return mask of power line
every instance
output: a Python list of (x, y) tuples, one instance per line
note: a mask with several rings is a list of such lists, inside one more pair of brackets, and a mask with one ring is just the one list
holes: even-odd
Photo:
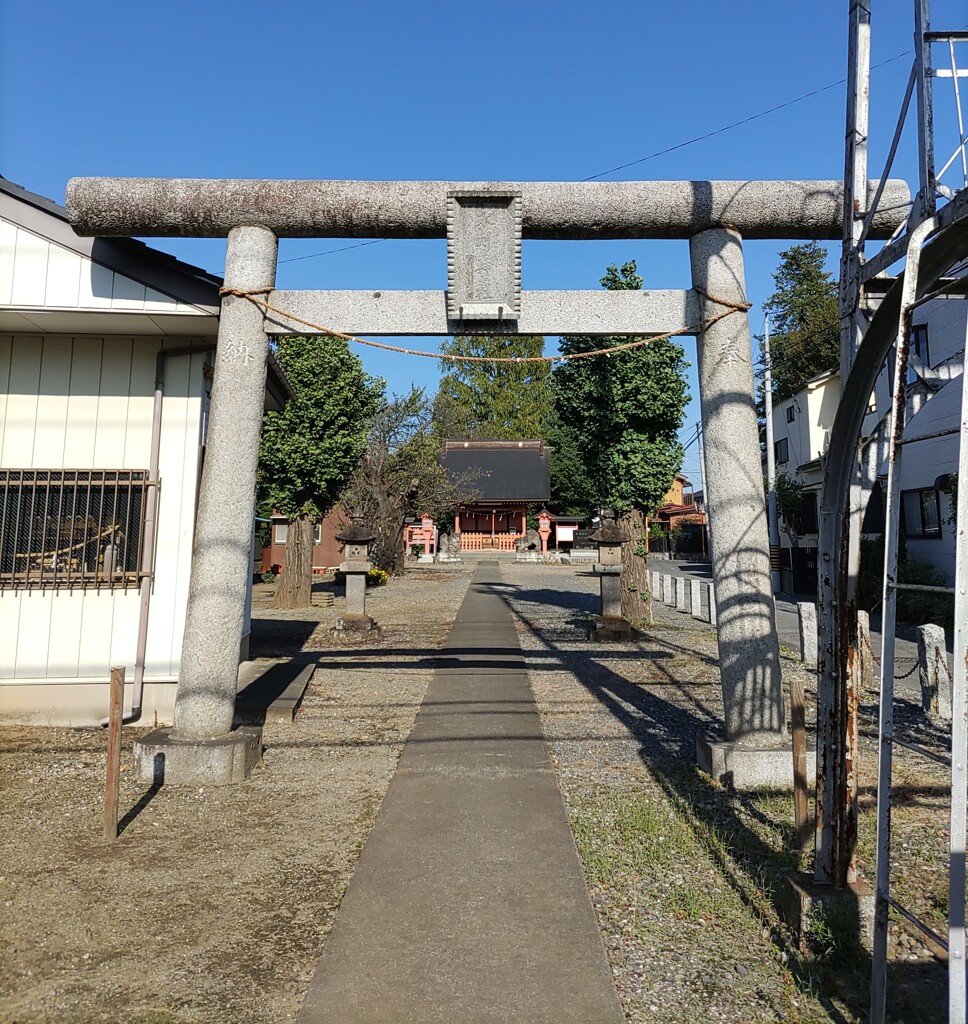
[(355, 249), (366, 246), (372, 245), (388, 240), (387, 239), (375, 239), (311, 254), (279, 260), (278, 263), (286, 263), (304, 260)]
[[(582, 182), (590, 182), (614, 173), (649, 161), (714, 137), (778, 111), (782, 110), (845, 84), (847, 79), (843, 78), (808, 92), (797, 97), (711, 131), (637, 159), (581, 179)], [(380, 238), (311, 254), (277, 261), (281, 263), (294, 262), (342, 252), (386, 241), (388, 239)], [(880, 68), (914, 52), (908, 49), (872, 66), (871, 70)]]

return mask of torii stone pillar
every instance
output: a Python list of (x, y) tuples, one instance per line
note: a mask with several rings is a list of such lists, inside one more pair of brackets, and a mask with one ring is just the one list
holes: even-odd
[[(243, 297), (225, 296), (222, 301), (205, 459), (200, 486), (180, 675), (172, 730), (157, 730), (139, 742), (136, 752), (141, 777), (156, 781), (161, 757), (165, 783), (232, 782), (245, 777), (262, 752), (260, 730), (232, 730), (247, 582), (252, 569), (251, 548), (259, 443), (264, 400), (268, 346), (261, 310)], [(278, 240), (271, 230), (257, 226), (240, 226), (228, 232), (224, 287), (252, 291), (274, 288)]]
[[(748, 315), (738, 310), (709, 326), (697, 340), (700, 398), (703, 424), (708, 513), (711, 525), (711, 556), (717, 608), (718, 637), (726, 735), (724, 744), (703, 736), (699, 743), (700, 766), (717, 778), (725, 776), (738, 788), (755, 788), (792, 778), (792, 756), (782, 749), (786, 741), (782, 687), (769, 562), (766, 510), (756, 419)], [(746, 301), (742, 237), (734, 230), (718, 228), (701, 232), (689, 239), (693, 284), (701, 298), (703, 319)]]

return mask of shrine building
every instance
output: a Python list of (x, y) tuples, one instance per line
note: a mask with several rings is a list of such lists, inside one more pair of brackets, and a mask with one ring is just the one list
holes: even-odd
[(507, 441), (445, 440), (439, 460), (452, 481), (462, 482), (464, 488), (474, 494), (474, 498), (461, 506), (455, 514), (454, 531), (460, 535), (462, 552), (489, 549), (512, 551), (516, 540), (527, 531), (527, 511), (530, 506), (547, 503), (550, 497), (549, 463), (551, 448), (539, 439)]

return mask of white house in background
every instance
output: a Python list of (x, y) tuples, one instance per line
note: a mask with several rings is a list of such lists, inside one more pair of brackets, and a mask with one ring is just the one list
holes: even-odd
[[(957, 299), (935, 299), (915, 309), (908, 386), (905, 438), (901, 459), (902, 525), (908, 558), (933, 565), (953, 579), (955, 554), (954, 527), (946, 522), (951, 510), (951, 500), (945, 489), (945, 475), (957, 471), (960, 433), (960, 407), (968, 318), (968, 301)], [(823, 461), (839, 399), (840, 373), (830, 372), (815, 377), (794, 394), (773, 404), (774, 452), (777, 473), (786, 473), (806, 486), (796, 547), (781, 523), (781, 561), (784, 591), (815, 594), (819, 502), (823, 476)], [(863, 427), (864, 436), (883, 437), (890, 406), (889, 378), (886, 368), (879, 377)], [(874, 535), (883, 531), (882, 488), (886, 486), (887, 466), (883, 460), (877, 467), (879, 487), (875, 486), (863, 529)]]
[[(117, 664), (127, 667), (126, 712), (136, 680), (143, 678), (143, 722), (170, 723), (180, 662), (198, 483), (202, 460), (219, 310), (219, 279), (131, 239), (81, 239), (74, 234), (61, 207), (0, 178), (0, 721), (80, 725), (94, 724), (106, 715), (108, 670)], [(265, 407), (279, 409), (292, 393), (276, 361), (270, 358)], [(152, 550), (142, 550), (155, 489), (149, 480), (153, 447), (157, 454), (157, 503)]]

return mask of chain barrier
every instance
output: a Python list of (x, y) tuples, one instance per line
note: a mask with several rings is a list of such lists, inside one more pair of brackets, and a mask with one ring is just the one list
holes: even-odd
[[(881, 666), (881, 660), (874, 652), (869, 639), (869, 637), (866, 633), (862, 635), (863, 642), (867, 652), (877, 666)], [(911, 676), (917, 669), (920, 661), (916, 658), (913, 664), (903, 675), (895, 675), (895, 682), (903, 680)]]
[(699, 335), (716, 323), (735, 312), (747, 312), (752, 304), (747, 302), (737, 303), (726, 301), (694, 288), (702, 297), (718, 305), (725, 307), (723, 311), (696, 324), (677, 330), (655, 335), (592, 351), (546, 356), (511, 357), (507, 356), (471, 356), (429, 352), (381, 343), (337, 331), (301, 317), (274, 306), (260, 296), (271, 293), (272, 289), (245, 290), (223, 287), (218, 290), (221, 297), (235, 297), (247, 299), (266, 313), (272, 313), (291, 322), (300, 324), (324, 335), (341, 339), (361, 345), (400, 354), (456, 362), (499, 363), (549, 363), (601, 356), (609, 357), (613, 354), (638, 348), (679, 335)]

